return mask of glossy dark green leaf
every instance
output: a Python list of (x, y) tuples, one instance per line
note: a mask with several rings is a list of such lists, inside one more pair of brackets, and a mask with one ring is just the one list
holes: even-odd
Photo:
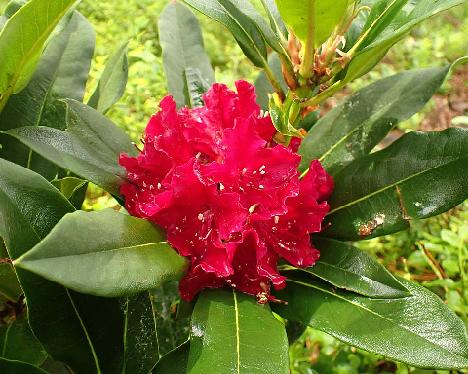
[(47, 354), (42, 346), (33, 334), (26, 319), (21, 319), (7, 325), (0, 329), (0, 357), (11, 360), (16, 360), (40, 367), (47, 357)]
[(410, 30), (423, 21), (443, 11), (460, 4), (464, 3), (464, 0), (433, 0), (413, 2), (413, 1), (396, 0), (390, 3), (386, 2), (378, 9), (383, 11), (378, 15), (373, 13), (371, 19), (373, 21), (369, 26), (368, 31), (365, 35), (362, 42), (356, 50), (357, 51), (348, 66), (342, 79), (346, 82), (353, 80), (366, 73), (385, 55), (389, 48), (402, 39)]
[[(70, 16), (65, 18), (57, 27), (56, 34), (49, 42), (28, 85), (20, 93), (11, 96), (5, 108), (0, 114), (0, 130), (8, 130), (25, 126), (47, 126), (64, 130), (65, 114), (63, 107), (56, 105), (56, 100), (62, 98), (70, 98), (82, 102), (90, 66), (94, 51), (95, 37), (94, 31), (88, 21), (79, 12), (73, 12)], [(0, 150), (0, 157), (7, 159), (20, 165), (31, 169), (51, 180), (58, 174), (58, 167), (35, 153), (17, 140), (1, 133), (0, 140), (2, 146)]]
[(288, 343), (284, 324), (274, 317), (268, 305), (259, 305), (253, 296), (229, 290), (202, 291), (195, 306), (192, 318), (190, 349), (187, 373), (191, 374), (214, 373), (234, 373), (245, 374), (270, 373), (285, 374), (289, 373), (288, 352)]
[(178, 2), (170, 2), (161, 14), (159, 21), (159, 30), (160, 40), (163, 52), (163, 59), (169, 91), (173, 96), (179, 107), (186, 106), (190, 107), (202, 105), (201, 95), (205, 92), (214, 81), (214, 72), (209, 59), (204, 49), (203, 39), (199, 23), (197, 19), (190, 9)]
[(408, 4), (408, 0), (371, 0), (365, 4), (371, 8), (363, 28), (366, 32), (363, 36), (363, 40), (359, 46), (358, 50), (362, 50), (378, 38), (380, 34), (384, 33), (387, 27), (392, 27), (392, 23), (398, 22), (398, 17), (402, 13), (402, 8)]
[(328, 172), (333, 175), (352, 161), (370, 152), (398, 122), (405, 120), (420, 110), (439, 88), (443, 82), (449, 71), (449, 66), (440, 68), (434, 68), (406, 71), (378, 81), (352, 95), (319, 120), (309, 132), (301, 145), (299, 152), (302, 157), (300, 168), (303, 172), (308, 168), (312, 160), (319, 159)]
[(9, 359), (0, 358), (0, 372), (7, 374), (50, 374), (45, 371), (41, 369), (30, 364), (14, 360), (7, 360)]
[[(184, 0), (184, 2), (209, 17), (223, 24), (232, 34), (247, 57), (258, 67), (263, 67), (267, 66), (267, 48), (262, 30), (256, 22), (259, 19), (251, 17), (257, 12), (247, 0), (236, 1), (228, 0)], [(263, 25), (269, 28), (267, 21), (263, 19)], [(272, 30), (269, 31), (274, 35)]]
[(67, 169), (80, 176), (100, 186), (114, 195), (119, 196), (119, 186), (124, 180), (125, 171), (117, 164), (120, 153), (126, 153), (134, 155), (136, 151), (128, 135), (96, 110), (86, 105), (73, 100), (67, 99), (64, 104), (67, 112), (66, 119), (66, 131), (41, 126), (33, 127), (24, 127), (8, 131), (8, 133), (21, 141), (39, 154), (63, 168)]
[[(97, 296), (112, 297), (124, 296), (137, 293), (160, 286), (163, 282), (181, 279), (186, 267), (186, 260), (177, 254), (165, 240), (162, 234), (148, 221), (107, 209), (102, 211), (92, 212), (77, 211), (64, 217), (45, 239), (15, 261), (15, 267), (27, 270), (76, 291)], [(61, 245), (66, 242), (66, 246)]]
[[(21, 269), (16, 269), (27, 302), (29, 323), (34, 333), (49, 354), (58, 360), (67, 363), (77, 373), (89, 374), (98, 373), (100, 369), (105, 372), (115, 372), (121, 365), (123, 350), (122, 334), (123, 324), (122, 310), (117, 300), (99, 298), (78, 294)], [(16, 259), (46, 236), (65, 213), (72, 212), (73, 208), (57, 189), (36, 173), (4, 160), (0, 159), (0, 235), (4, 240), (11, 259)], [(114, 342), (109, 346), (108, 341)]]
[(124, 42), (117, 50), (114, 54), (109, 57), (96, 89), (89, 100), (88, 105), (96, 109), (101, 113), (105, 113), (116, 103), (117, 103), (124, 93), (128, 78), (128, 65), (127, 50), (128, 42)]
[(334, 2), (332, 7), (327, 1), (305, 0), (275, 0), (281, 15), (284, 21), (294, 32), (297, 37), (305, 43), (310, 29), (312, 27), (315, 38), (315, 45), (318, 46), (327, 40), (336, 26), (344, 15), (348, 6), (349, 0), (338, 0)]
[(58, 188), (61, 193), (65, 196), (74, 207), (75, 209), (79, 210), (82, 206), (86, 196), (87, 186), (88, 188), (88, 182), (79, 178), (73, 177), (66, 177), (61, 179), (55, 180), (51, 182), (54, 186)]
[(286, 289), (276, 294), (279, 299), (287, 301), (289, 305), (272, 305), (273, 309), (284, 318), (304, 323), (329, 334), (353, 346), (419, 367), (449, 369), (464, 368), (468, 367), (468, 334), (463, 323), (436, 295), (424, 288), (411, 282), (401, 280), (402, 284), (410, 291), (411, 296), (394, 299), (376, 299), (360, 296), (352, 292), (337, 290), (332, 286), (303, 274), (288, 282)]
[(0, 33), (0, 49), (2, 56), (0, 67), (0, 111), (2, 110), (8, 99), (11, 94), (20, 92), (28, 83), (33, 74), (43, 49), (45, 42), (61, 19), (66, 13), (76, 2), (76, 0), (65, 0), (53, 2), (46, 0), (31, 0), (23, 6), (6, 22)]
[(154, 317), (156, 321), (159, 346), (159, 352), (160, 356), (164, 356), (169, 352), (175, 349), (189, 338), (190, 326), (190, 314), (185, 316), (179, 315), (178, 311), (182, 305), (180, 299), (178, 286), (178, 282), (173, 281), (164, 283), (163, 285), (150, 291), (154, 309)]
[(380, 264), (369, 255), (363, 251), (349, 244), (330, 239), (318, 238), (313, 241), (319, 250), (321, 255), (319, 260), (314, 266), (301, 270), (307, 272), (333, 284), (334, 286), (358, 293), (362, 295), (380, 299), (389, 298), (395, 298), (408, 296), (408, 291), (385, 267)]
[(331, 225), (323, 234), (343, 240), (359, 240), (392, 233), (407, 228), (411, 219), (425, 218), (439, 214), (461, 203), (467, 198), (468, 184), (468, 129), (451, 128), (440, 132), (412, 132), (405, 135), (384, 150), (366, 156), (351, 163), (335, 176), (335, 189), (330, 202), (332, 208), (328, 216)]
[(187, 368), (190, 345), (188, 341), (177, 348), (167, 354), (163, 357), (161, 359), (153, 369), (151, 372), (153, 374), (165, 374), (169, 373), (174, 374), (187, 374)]
[(152, 298), (149, 292), (144, 292), (127, 298), (123, 303), (123, 307), (125, 311), (124, 350), (124, 361), (122, 373), (135, 374), (148, 374), (154, 366), (159, 361), (159, 341), (156, 330), (157, 323), (153, 315), (154, 308)]

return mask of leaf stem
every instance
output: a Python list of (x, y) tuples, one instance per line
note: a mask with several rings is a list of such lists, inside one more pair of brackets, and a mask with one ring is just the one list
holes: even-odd
[(345, 82), (340, 80), (336, 82), (325, 90), (317, 95), (301, 103), (301, 107), (305, 107), (319, 104), (331, 96), (345, 85)]
[(284, 92), (279, 82), (276, 78), (274, 73), (268, 64), (269, 63), (266, 63), (263, 68), (268, 79), (272, 85), (275, 91), (283, 97), (284, 97)]
[(315, 0), (308, 0), (308, 20), (307, 37), (306, 42), (304, 48), (304, 52), (302, 62), (300, 69), (300, 73), (303, 78), (307, 79), (313, 76), (313, 72), (315, 53)]

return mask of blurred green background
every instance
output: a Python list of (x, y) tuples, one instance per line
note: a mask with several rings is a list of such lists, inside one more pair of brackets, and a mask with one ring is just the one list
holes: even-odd
[[(112, 120), (130, 133), (133, 139), (138, 140), (149, 118), (157, 109), (157, 103), (166, 93), (166, 85), (158, 39), (158, 16), (166, 4), (167, 0), (126, 0), (122, 1), (100, 0), (83, 0), (77, 8), (92, 22), (97, 34), (97, 46), (88, 89), (88, 96), (93, 90), (109, 55), (125, 40), (129, 40), (129, 79), (125, 95), (107, 114)], [(468, 202), (446, 214), (427, 220), (413, 223), (409, 231), (360, 243), (360, 247), (372, 253), (393, 272), (403, 277), (417, 281), (434, 291), (468, 324)], [(373, 81), (405, 69), (442, 65), (468, 52), (468, 3), (432, 19), (422, 25), (396, 46), (373, 71), (357, 81), (324, 106), (325, 112), (343, 96)], [(415, 369), (355, 349), (342, 344), (325, 334), (308, 329), (293, 345), (290, 352), (292, 374), (327, 373), (349, 374), (366, 373), (431, 373), (435, 372)], [(468, 126), (468, 94), (468, 64), (458, 69), (424, 110), (398, 126), (394, 135), (411, 129), (440, 130), (454, 125)], [(214, 66), (217, 80), (232, 87), (235, 80), (240, 79), (254, 80), (258, 72), (245, 57), (229, 33), (219, 24), (200, 16), (207, 51)], [(98, 209), (116, 204), (110, 197), (94, 186), (89, 192), (86, 207)], [(0, 0), (1, 9), (6, 4), (6, 0)]]

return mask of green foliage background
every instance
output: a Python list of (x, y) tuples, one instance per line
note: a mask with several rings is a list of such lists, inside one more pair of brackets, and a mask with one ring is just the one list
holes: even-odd
[[(137, 141), (150, 115), (156, 111), (158, 102), (167, 92), (158, 37), (157, 18), (166, 4), (166, 0), (133, 0), (119, 1), (103, 0), (99, 1), (83, 0), (78, 8), (90, 21), (97, 33), (97, 45), (87, 95), (93, 92), (108, 57), (125, 40), (129, 40), (129, 79), (125, 96), (107, 113), (110, 118), (131, 134), (132, 138)], [(375, 254), (387, 267), (400, 276), (419, 281), (441, 296), (454, 311), (468, 324), (468, 206), (466, 202), (463, 206), (441, 216), (421, 222), (415, 222), (409, 231), (360, 243), (361, 247)], [(426, 22), (391, 50), (390, 54), (370, 73), (352, 84), (347, 93), (372, 81), (405, 69), (439, 65), (454, 60), (464, 52), (468, 43), (468, 3)], [(290, 352), (293, 374), (304, 373), (417, 373), (432, 372), (409, 368), (405, 365), (393, 363), (344, 345), (323, 333), (317, 331), (307, 330), (292, 347)], [(207, 51), (215, 68), (217, 81), (233, 86), (234, 81), (241, 78), (253, 81), (258, 72), (244, 56), (228, 32), (220, 25), (200, 16)], [(424, 118), (438, 110), (437, 97), (421, 112), (409, 120), (399, 125), (399, 130), (418, 129)], [(88, 206), (96, 208), (112, 205), (112, 200), (94, 187), (87, 201)], [(446, 84), (440, 95), (455, 94), (463, 89), (468, 72), (466, 68), (461, 73), (461, 79), (453, 79)], [(455, 123), (467, 125), (466, 113), (456, 112)], [(0, 0), (0, 8), (4, 7), (6, 0)]]

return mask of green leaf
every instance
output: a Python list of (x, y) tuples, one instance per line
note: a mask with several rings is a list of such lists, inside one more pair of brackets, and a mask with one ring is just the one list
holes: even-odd
[(199, 297), (193, 313), (189, 357), (187, 374), (211, 373), (243, 373), (247, 374), (266, 373), (289, 373), (288, 352), (288, 344), (284, 324), (272, 315), (268, 304), (262, 305), (258, 304), (253, 296), (226, 290), (211, 290), (202, 292)]
[(0, 31), (4, 26), (8, 19), (16, 13), (28, 0), (11, 0), (7, 5), (4, 10), (3, 15), (0, 16)]
[(214, 72), (209, 59), (205, 51), (201, 30), (197, 19), (190, 9), (183, 5), (177, 2), (170, 2), (161, 14), (159, 21), (159, 33), (163, 54), (164, 67), (166, 75), (169, 91), (173, 96), (179, 107), (186, 106), (190, 107), (202, 105), (201, 95), (205, 92), (214, 81)]
[(39, 366), (45, 361), (47, 354), (39, 342), (33, 334), (26, 319), (21, 319), (5, 326), (0, 331), (0, 357), (11, 360), (17, 360), (37, 366)]
[(441, 68), (431, 68), (406, 71), (378, 81), (362, 89), (349, 97), (319, 120), (309, 132), (302, 142), (299, 152), (302, 157), (300, 171), (306, 170), (313, 159), (319, 159), (328, 172), (334, 175), (346, 165), (368, 153), (375, 147), (396, 124), (410, 117), (421, 109), (439, 88), (449, 72), (449, 66)]
[(8, 20), (0, 33), (0, 51), (2, 51), (2, 57), (0, 67), (0, 112), (11, 94), (20, 92), (28, 83), (35, 69), (45, 43), (47, 39), (63, 16), (76, 2), (76, 0), (64, 0), (51, 2), (47, 0), (31, 0), (23, 6)]
[(150, 291), (152, 298), (154, 313), (154, 317), (156, 321), (159, 346), (159, 355), (164, 356), (169, 352), (175, 349), (189, 338), (190, 326), (190, 315), (184, 316), (179, 315), (178, 311), (181, 307), (181, 303), (179, 293), (178, 282), (173, 281), (162, 284), (161, 286)]
[(348, 0), (335, 0), (332, 7), (328, 1), (320, 0), (276, 0), (279, 11), (284, 21), (293, 31), (298, 38), (305, 44), (310, 27), (314, 28), (315, 45), (319, 46), (328, 39), (336, 25), (340, 22), (346, 11), (348, 6)]
[(82, 206), (86, 196), (87, 186), (88, 188), (88, 182), (79, 178), (73, 177), (66, 177), (61, 179), (55, 180), (51, 182), (54, 186), (58, 188), (61, 193), (65, 196), (74, 207), (75, 209), (79, 210)]
[(124, 361), (122, 373), (135, 374), (146, 374), (150, 372), (159, 359), (159, 343), (156, 331), (157, 323), (153, 316), (153, 312), (154, 308), (152, 298), (148, 291), (126, 298), (123, 307), (125, 311), (124, 348)]
[[(108, 209), (103, 211), (93, 212), (77, 211), (64, 217), (46, 238), (14, 262), (15, 267), (27, 270), (79, 292), (106, 297), (115, 297), (133, 294), (157, 287), (166, 281), (181, 279), (186, 267), (186, 260), (177, 254), (164, 239), (162, 234), (149, 221), (137, 218)], [(66, 247), (60, 244), (66, 242)]]
[[(17, 302), (22, 292), (21, 288), (18, 281), (17, 277), (11, 264), (6, 262), (4, 263), (0, 263), (0, 297), (13, 302)], [(6, 259), (7, 255), (1, 254), (0, 258)], [(0, 249), (0, 253), (2, 253), (1, 248), (4, 244), (0, 242)], [(2, 241), (0, 237), (0, 241)]]
[(6, 132), (18, 139), (39, 154), (58, 165), (100, 186), (115, 196), (119, 196), (119, 186), (124, 180), (125, 171), (119, 166), (118, 161), (120, 153), (126, 153), (134, 155), (136, 151), (128, 135), (96, 110), (86, 105), (73, 100), (65, 100), (66, 120), (66, 131), (41, 126), (33, 127), (23, 127)]
[[(269, 94), (275, 93), (275, 90), (268, 79), (264, 71), (261, 71), (258, 75), (254, 83), (255, 87), (256, 95), (256, 100), (257, 102), (263, 110), (269, 110)], [(275, 76), (278, 80), (284, 92), (288, 92), (288, 88), (284, 80), (281, 66), (281, 62), (277, 53), (271, 53), (268, 58), (268, 63)]]
[(163, 357), (161, 359), (153, 369), (151, 372), (153, 374), (165, 374), (169, 373), (174, 374), (186, 374), (190, 345), (188, 341), (167, 354)]
[[(0, 114), (0, 130), (8, 130), (25, 126), (46, 126), (64, 130), (65, 114), (62, 106), (56, 106), (56, 100), (62, 98), (69, 98), (79, 101), (83, 100), (86, 83), (94, 51), (95, 37), (94, 31), (88, 21), (79, 12), (73, 12), (70, 16), (65, 18), (57, 27), (56, 34), (49, 42), (28, 85), (18, 94), (11, 96), (5, 108)], [(7, 159), (20, 165), (31, 169), (51, 180), (58, 174), (58, 168), (54, 164), (35, 153), (15, 139), (1, 133), (0, 140), (2, 147), (0, 151), (0, 157)]]
[(343, 240), (360, 240), (392, 233), (409, 227), (409, 220), (417, 218), (425, 218), (439, 214), (463, 202), (467, 198), (468, 184), (468, 129), (451, 128), (440, 132), (414, 132), (406, 134), (384, 150), (366, 156), (351, 163), (335, 176), (335, 189), (330, 201), (331, 209), (328, 218), (331, 226), (322, 234)]
[[(253, 15), (252, 6), (247, 0), (236, 1), (235, 3), (231, 0), (182, 0), (187, 4), (209, 17), (223, 24), (232, 34), (245, 54), (252, 62), (256, 66), (261, 68), (268, 66), (267, 59), (267, 48), (262, 30), (256, 22), (258, 20), (251, 17)], [(266, 21), (263, 19), (264, 24), (269, 27)]]
[(114, 54), (109, 57), (96, 89), (89, 100), (88, 105), (96, 109), (100, 112), (105, 114), (115, 103), (117, 103), (124, 93), (128, 78), (128, 63), (127, 52), (128, 42), (124, 42), (117, 50)]
[(47, 372), (30, 364), (18, 361), (5, 359), (0, 357), (0, 372), (10, 374), (48, 374)]
[(12, 302), (17, 302), (22, 292), (21, 288), (13, 268), (11, 264), (3, 263), (0, 266), (0, 297), (4, 300), (8, 300)]
[[(118, 300), (99, 298), (77, 294), (42, 278), (18, 268), (16, 271), (26, 298), (29, 323), (34, 333), (49, 354), (73, 368), (76, 373), (97, 374), (101, 368), (105, 372), (114, 372), (120, 366), (123, 353), (122, 335), (123, 319), (122, 312)], [(73, 211), (72, 207), (59, 191), (38, 174), (0, 158), (0, 235), (5, 241), (6, 247), (12, 260), (18, 258), (45, 237), (64, 214)], [(60, 318), (51, 318), (51, 316), (60, 316)], [(108, 341), (114, 342), (109, 346)]]
[(281, 40), (287, 40), (288, 32), (283, 20), (276, 5), (275, 0), (261, 0), (262, 5), (269, 19), (271, 28), (279, 38)]
[(463, 323), (436, 295), (424, 288), (411, 282), (401, 280), (402, 284), (410, 291), (411, 296), (394, 299), (375, 299), (357, 295), (351, 292), (336, 290), (332, 286), (305, 275), (289, 280), (285, 290), (277, 293), (277, 297), (288, 302), (288, 305), (272, 305), (273, 309), (284, 318), (306, 324), (331, 335), (350, 345), (418, 367), (428, 368), (455, 369), (468, 367), (468, 334)]
[(314, 243), (320, 251), (321, 255), (319, 260), (314, 266), (300, 270), (307, 272), (333, 284), (334, 286), (358, 293), (362, 295), (380, 299), (389, 298), (395, 298), (408, 296), (408, 291), (385, 267), (380, 264), (369, 255), (363, 251), (349, 244), (329, 239), (321, 238), (316, 238)]
[(464, 0), (432, 0), (415, 2), (409, 1), (395, 0), (383, 9), (387, 2), (377, 4), (382, 11), (378, 17), (372, 13), (370, 19), (373, 21), (367, 30), (370, 32), (363, 34), (362, 42), (358, 46), (354, 55), (341, 79), (345, 82), (349, 82), (361, 76), (366, 73), (375, 66), (391, 47), (400, 40), (404, 38), (409, 31), (423, 21), (443, 11), (460, 4), (464, 3)]

